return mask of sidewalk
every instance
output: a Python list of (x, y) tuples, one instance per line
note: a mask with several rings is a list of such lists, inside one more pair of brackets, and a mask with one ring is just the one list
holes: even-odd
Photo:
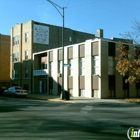
[(94, 102), (112, 102), (117, 103), (122, 102), (127, 103), (123, 100), (125, 99), (98, 99), (94, 98), (80, 97), (70, 97), (70, 100), (64, 100), (60, 99), (60, 96), (58, 95), (50, 95), (43, 93), (39, 93), (41, 94), (28, 94), (27, 97), (29, 99), (44, 100), (59, 102), (72, 103), (82, 103), (91, 102), (89, 103)]
[(50, 95), (43, 93), (39, 93), (41, 94), (28, 94), (26, 98), (30, 99), (43, 100), (54, 101), (58, 102), (62, 102), (73, 103), (70, 98), (70, 100), (62, 100), (61, 101), (60, 96), (56, 95)]

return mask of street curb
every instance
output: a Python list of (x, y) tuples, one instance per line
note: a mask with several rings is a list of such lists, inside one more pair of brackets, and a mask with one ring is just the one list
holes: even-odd
[(55, 102), (59, 102), (70, 103), (75, 103), (72, 101), (67, 100), (55, 99), (44, 98), (38, 97), (27, 97), (29, 96), (25, 97), (28, 99), (41, 100), (51, 101)]

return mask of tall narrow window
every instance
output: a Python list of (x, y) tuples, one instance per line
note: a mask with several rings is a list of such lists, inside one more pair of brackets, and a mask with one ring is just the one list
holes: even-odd
[(14, 78), (16, 79), (19, 78), (19, 71), (18, 70), (14, 70), (13, 77)]
[(42, 58), (41, 56), (41, 69), (47, 69), (47, 56), (43, 56)]
[(19, 53), (17, 52), (13, 54), (13, 62), (19, 62)]
[(85, 58), (80, 58), (80, 64), (79, 62), (80, 66), (80, 75), (85, 75)]
[(62, 60), (59, 60), (58, 65), (58, 71), (61, 75), (62, 73)]
[(25, 53), (25, 60), (28, 60), (28, 50), (26, 50)]
[(25, 35), (25, 42), (28, 42), (28, 32), (26, 32)]
[(108, 75), (115, 75), (115, 58), (111, 56), (109, 56), (108, 59)]
[(28, 69), (25, 69), (25, 78), (28, 78)]
[(69, 40), (70, 44), (72, 44), (72, 37), (70, 35)]
[(17, 35), (13, 37), (13, 46), (20, 44), (19, 43), (19, 35)]
[(93, 56), (92, 59), (92, 74), (94, 75), (98, 75), (99, 73), (99, 56)]
[(115, 58), (115, 43), (111, 42), (109, 42), (108, 45), (108, 55), (110, 56), (114, 56)]
[(69, 59), (69, 65), (70, 63), (69, 72), (69, 76), (73, 76), (73, 59)]

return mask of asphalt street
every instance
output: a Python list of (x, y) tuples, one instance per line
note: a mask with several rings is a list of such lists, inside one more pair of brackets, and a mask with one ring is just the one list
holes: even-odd
[(140, 128), (140, 106), (136, 104), (120, 102), (107, 102), (95, 101), (83, 103), (74, 103), (56, 102), (40, 100), (36, 100), (17, 98), (4, 97), (0, 96), (0, 140), (128, 140), (127, 135), (127, 130), (131, 127), (135, 127)]

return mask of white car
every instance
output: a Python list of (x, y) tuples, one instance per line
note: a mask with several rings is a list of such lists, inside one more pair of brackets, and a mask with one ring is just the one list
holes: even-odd
[(13, 97), (18, 96), (22, 96), (26, 97), (27, 95), (27, 90), (25, 90), (18, 86), (13, 86), (8, 89), (4, 91), (4, 95), (7, 96), (12, 96)]

